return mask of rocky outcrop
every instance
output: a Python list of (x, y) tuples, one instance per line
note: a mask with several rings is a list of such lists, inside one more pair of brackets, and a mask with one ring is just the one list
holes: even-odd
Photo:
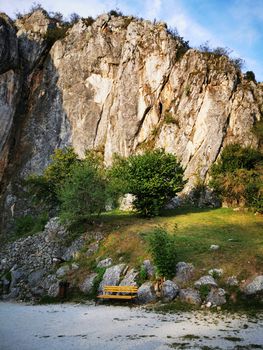
[[(13, 298), (13, 294), (22, 299), (26, 299), (41, 295), (46, 292), (50, 294), (54, 295), (54, 288), (58, 288), (59, 278), (63, 277), (70, 270), (70, 266), (64, 266), (57, 269), (57, 261), (62, 261), (62, 257), (67, 248), (64, 243), (68, 233), (63, 226), (59, 223), (57, 218), (53, 218), (47, 224), (44, 231), (32, 236), (20, 239), (3, 247), (0, 252), (0, 294), (4, 294), (6, 298)], [(52, 292), (48, 292), (51, 287)]]
[(175, 275), (176, 281), (183, 283), (187, 282), (193, 277), (195, 269), (193, 265), (190, 263), (182, 262), (178, 262), (176, 266), (176, 273)]
[(196, 305), (200, 305), (202, 301), (201, 300), (200, 293), (197, 291), (193, 289), (189, 288), (185, 289), (181, 289), (179, 293), (179, 297), (181, 301), (191, 304)]
[(245, 295), (250, 295), (263, 294), (263, 275), (258, 275), (260, 276), (257, 276), (249, 283), (245, 286), (243, 290)]
[(226, 302), (226, 294), (225, 290), (221, 288), (217, 289), (216, 288), (212, 288), (208, 295), (206, 299), (206, 303), (210, 303), (212, 307), (213, 306), (220, 306), (225, 304)]
[(15, 27), (10, 19), (4, 14), (0, 13), (0, 183), (2, 178), (4, 171), (8, 161), (10, 146), (9, 144), (14, 120), (15, 111), (19, 102), (21, 83), (20, 73), (18, 67), (19, 63), (18, 44)]
[(167, 302), (172, 301), (179, 293), (180, 288), (172, 281), (168, 280), (167, 280), (163, 283), (162, 288), (161, 295), (164, 301)]
[(205, 276), (203, 276), (198, 280), (194, 284), (197, 289), (200, 289), (201, 286), (204, 286), (217, 287), (217, 284), (213, 277), (209, 275)]
[(140, 286), (138, 290), (137, 298), (139, 303), (144, 304), (156, 301), (157, 299), (157, 297), (154, 290), (153, 284), (150, 282), (146, 282)]
[[(91, 26), (81, 20), (70, 29), (65, 37), (52, 43), (49, 39), (50, 32), (60, 25), (49, 18), (45, 12), (37, 11), (16, 22), (16, 26), (2, 16), (0, 39), (8, 49), (0, 52), (3, 57), (0, 64), (0, 98), (2, 102), (0, 106), (1, 125), (0, 130), (1, 173), (5, 173), (2, 192), (2, 198), (5, 226), (11, 215), (18, 216), (23, 213), (24, 207), (17, 183), (31, 173), (41, 173), (50, 161), (50, 156), (56, 148), (72, 144), (81, 158), (87, 149), (95, 149), (103, 154), (106, 163), (110, 165), (114, 152), (125, 156), (148, 149), (162, 147), (168, 152), (176, 154), (185, 168), (185, 175), (189, 180), (186, 191), (194, 186), (197, 178), (206, 179), (209, 168), (217, 158), (224, 146), (236, 142), (257, 147), (258, 141), (251, 130), (256, 120), (261, 119), (263, 96), (263, 86), (244, 79), (238, 69), (225, 57), (190, 49), (178, 38), (169, 33), (164, 23), (153, 23), (130, 17), (99, 16)], [(14, 70), (18, 61), (22, 71)]]
[(103, 278), (99, 286), (99, 292), (101, 292), (103, 291), (103, 287), (107, 285), (114, 286), (118, 286), (121, 279), (121, 276), (126, 266), (125, 264), (118, 264), (120, 265), (115, 265), (111, 267), (107, 268), (103, 276)]

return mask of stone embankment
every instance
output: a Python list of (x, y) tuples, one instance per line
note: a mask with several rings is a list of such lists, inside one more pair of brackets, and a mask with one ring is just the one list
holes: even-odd
[[(38, 300), (47, 295), (51, 297), (63, 297), (62, 292), (63, 288), (78, 290), (84, 298), (102, 293), (104, 285), (135, 285), (139, 287), (137, 301), (142, 304), (155, 302), (159, 300), (170, 302), (176, 299), (201, 307), (220, 307), (226, 303), (233, 288), (242, 292), (244, 297), (263, 298), (263, 275), (257, 276), (248, 281), (239, 282), (235, 276), (224, 276), (224, 271), (219, 268), (211, 269), (197, 280), (195, 276), (200, 274), (191, 263), (178, 262), (175, 267), (174, 279), (168, 280), (157, 279), (155, 266), (148, 260), (144, 261), (140, 269), (144, 271), (144, 281), (140, 281), (139, 271), (123, 262), (114, 264), (111, 258), (106, 258), (97, 262), (95, 271), (83, 272), (81, 280), (74, 281), (74, 275), (80, 267), (77, 257), (84, 246), (88, 258), (97, 252), (100, 242), (103, 236), (98, 234), (88, 241), (84, 235), (74, 240), (69, 246), (64, 245), (69, 239), (69, 233), (57, 218), (52, 218), (46, 225), (44, 231), (32, 236), (20, 239), (3, 247), (0, 252), (0, 294), (3, 300)], [(224, 280), (224, 290), (220, 285)]]

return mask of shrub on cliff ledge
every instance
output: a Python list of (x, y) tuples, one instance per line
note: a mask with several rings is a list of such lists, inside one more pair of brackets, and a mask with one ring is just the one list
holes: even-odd
[(92, 214), (100, 214), (105, 208), (108, 199), (107, 192), (107, 180), (105, 174), (103, 165), (96, 159), (89, 155), (84, 160), (74, 167), (70, 177), (65, 181), (63, 185), (59, 190), (58, 196), (61, 204), (60, 215), (63, 221), (73, 222), (90, 220)]
[(237, 144), (233, 144), (225, 147), (218, 162), (212, 166), (211, 171), (212, 178), (210, 184), (221, 198), (223, 200), (230, 205), (240, 205), (252, 207), (261, 212), (263, 212), (263, 165), (262, 167), (263, 156), (260, 151), (247, 147), (244, 148)]
[(63, 149), (57, 149), (51, 157), (51, 162), (44, 171), (43, 175), (32, 175), (27, 178), (25, 182), (29, 195), (35, 203), (51, 208), (55, 207), (59, 204), (58, 193), (59, 190), (70, 176), (74, 168), (80, 161), (77, 157), (77, 155), (72, 148), (67, 148)]
[(116, 158), (111, 171), (111, 179), (114, 187), (121, 193), (130, 193), (134, 195), (135, 199), (133, 204), (138, 213), (146, 217), (159, 215), (160, 211), (169, 200), (173, 198), (176, 194), (183, 189), (185, 182), (183, 178), (184, 171), (174, 155), (170, 154), (166, 154), (163, 150), (153, 150), (141, 155), (133, 155), (127, 158)]

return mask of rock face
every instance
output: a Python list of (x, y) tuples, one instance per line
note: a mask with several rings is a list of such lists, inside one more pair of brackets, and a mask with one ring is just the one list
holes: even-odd
[(51, 270), (55, 271), (56, 267), (54, 263), (54, 258), (62, 260), (62, 256), (67, 249), (63, 244), (68, 233), (62, 225), (58, 223), (57, 218), (52, 218), (46, 226), (44, 231), (35, 235), (20, 239), (7, 245), (0, 250), (0, 273), (2, 284), (2, 292), (6, 297), (13, 296), (16, 288), (16, 296), (22, 299), (26, 299), (48, 292), (49, 295), (55, 295), (59, 287), (59, 277), (64, 276), (69, 270), (69, 266), (62, 267), (57, 270), (57, 275), (50, 275)]
[(72, 144), (79, 156), (83, 156), (86, 149), (95, 149), (102, 152), (107, 165), (111, 162), (114, 152), (126, 156), (146, 149), (163, 147), (166, 151), (176, 154), (185, 168), (185, 176), (189, 179), (188, 190), (195, 184), (197, 174), (202, 179), (207, 179), (207, 172), (225, 145), (236, 142), (257, 147), (258, 141), (250, 129), (262, 116), (263, 86), (244, 79), (242, 75), (226, 57), (221, 57), (187, 48), (180, 39), (171, 35), (163, 23), (154, 24), (130, 17), (99, 16), (92, 25), (86, 25), (82, 19), (72, 27), (64, 38), (53, 43), (47, 40), (51, 30), (59, 25), (42, 11), (36, 11), (13, 24), (6, 16), (1, 15), (0, 46), (0, 111), (1, 123), (0, 130), (1, 176), (3, 180), (2, 191), (3, 221), (5, 226), (11, 215), (20, 216), (24, 208), (17, 183), (30, 173), (41, 173), (50, 161), (50, 156), (56, 148)]

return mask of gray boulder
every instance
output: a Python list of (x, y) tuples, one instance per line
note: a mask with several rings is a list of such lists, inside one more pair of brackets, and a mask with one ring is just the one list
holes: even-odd
[(83, 282), (79, 287), (82, 292), (86, 294), (90, 294), (92, 291), (93, 286), (94, 284), (95, 278), (96, 278), (98, 274), (97, 273), (93, 273), (88, 276), (87, 276)]
[(42, 279), (45, 273), (45, 270), (43, 269), (39, 270), (37, 270), (32, 272), (28, 277), (28, 283), (30, 288), (32, 288), (36, 286)]
[(227, 278), (226, 283), (228, 286), (238, 286), (239, 284), (239, 282), (237, 278), (235, 277), (237, 276), (232, 276)]
[(226, 296), (225, 298), (226, 293), (224, 289), (221, 288), (217, 289), (212, 288), (212, 289), (209, 293), (206, 299), (207, 304), (208, 303), (211, 303), (212, 306), (220, 306), (226, 303)]
[(59, 218), (57, 217), (53, 217), (55, 218), (51, 218), (45, 226), (44, 233), (46, 243), (54, 241), (57, 238), (62, 238), (66, 237), (68, 233), (66, 229), (61, 223)]
[(200, 293), (197, 291), (193, 289), (189, 288), (185, 289), (181, 289), (179, 293), (179, 297), (181, 301), (189, 303), (195, 305), (199, 305), (201, 304), (201, 300)]
[(53, 284), (58, 283), (59, 283), (59, 281), (57, 277), (58, 276), (53, 275), (49, 274), (51, 275), (46, 276), (44, 280), (41, 282), (40, 287), (42, 287), (45, 291), (49, 292), (48, 291)]
[(138, 272), (134, 269), (132, 269), (128, 271), (124, 277), (120, 284), (120, 286), (135, 286), (137, 285), (136, 281), (137, 275), (138, 277)]
[(256, 277), (255, 277), (252, 282), (248, 284), (244, 287), (243, 291), (245, 295), (249, 295), (262, 294), (263, 292), (263, 275), (261, 275)]
[(66, 275), (70, 270), (70, 266), (68, 265), (63, 265), (65, 266), (61, 266), (56, 272), (57, 277), (62, 277)]
[(213, 277), (209, 275), (205, 276), (203, 276), (198, 280), (194, 284), (197, 289), (198, 289), (202, 286), (204, 285), (213, 287), (217, 287), (217, 284)]
[(71, 246), (67, 248), (67, 249), (62, 257), (62, 259), (66, 261), (70, 261), (71, 259), (76, 257), (77, 254), (83, 246), (85, 242), (84, 238), (82, 237), (81, 237), (77, 239), (71, 244)]
[(193, 265), (190, 263), (182, 262), (178, 262), (176, 266), (176, 273), (175, 277), (178, 282), (182, 282), (183, 283), (187, 282), (192, 279), (195, 270)]
[(19, 268), (15, 270), (11, 270), (11, 281), (10, 288), (14, 288), (21, 279), (25, 276), (25, 271), (24, 273), (23, 269)]
[(120, 279), (121, 279), (121, 275), (126, 265), (124, 264), (120, 264), (108, 268), (105, 272), (103, 276), (103, 278), (99, 286), (99, 291), (102, 292), (104, 286), (108, 285), (112, 285), (114, 286), (119, 285)]
[(153, 284), (150, 282), (146, 282), (140, 286), (138, 290), (138, 296), (137, 294), (138, 302), (142, 304), (153, 302), (156, 301), (157, 297), (154, 290)]
[(59, 295), (59, 281), (58, 281), (54, 283), (50, 285), (50, 286), (48, 290), (48, 296), (53, 297), (58, 297)]
[(150, 260), (145, 260), (142, 265), (142, 268), (145, 269), (146, 273), (147, 273), (147, 277), (150, 278), (154, 277), (156, 272), (156, 267), (153, 265), (152, 264)]
[(177, 284), (170, 280), (166, 280), (163, 284), (161, 294), (164, 301), (167, 302), (172, 301), (178, 294), (180, 289), (179, 288)]
[(97, 265), (98, 268), (109, 267), (112, 265), (112, 260), (111, 258), (107, 258), (105, 259), (100, 261)]
[(99, 244), (98, 242), (94, 242), (90, 244), (88, 249), (86, 253), (86, 256), (89, 257), (93, 255), (98, 249), (99, 248)]
[(10, 300), (12, 300), (18, 298), (20, 292), (20, 288), (18, 287), (14, 287), (16, 288), (11, 288), (9, 294), (3, 296), (3, 299), (7, 301)]

